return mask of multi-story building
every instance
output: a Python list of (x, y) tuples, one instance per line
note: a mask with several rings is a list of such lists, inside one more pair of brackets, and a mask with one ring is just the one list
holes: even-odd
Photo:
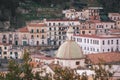
[(35, 23), (28, 23), (27, 26), (20, 28), (14, 32), (1, 32), (0, 35), (1, 39), (0, 37), (0, 42), (3, 43), (11, 44), (16, 45), (22, 45), (26, 46), (29, 45), (36, 46), (43, 45), (47, 45), (47, 28), (45, 24), (43, 23), (39, 23), (33, 22)]
[(119, 29), (120, 29), (120, 20), (116, 21), (116, 28)]
[(106, 22), (100, 21), (99, 22), (95, 22), (96, 29), (96, 33), (99, 34), (106, 34), (110, 31), (109, 30), (113, 29), (117, 29), (116, 28), (115, 22), (110, 21), (112, 22), (108, 21)]
[(118, 13), (109, 13), (108, 16), (111, 20), (116, 21), (120, 20), (120, 14)]
[(39, 23), (33, 22), (32, 23), (28, 23), (27, 26), (29, 33), (30, 37), (29, 38), (29, 45), (38, 45), (36, 46), (41, 45), (47, 45), (47, 29), (46, 24), (42, 23), (37, 22)]
[(82, 11), (77, 11), (74, 9), (71, 9), (67, 10), (63, 10), (62, 14), (63, 13), (65, 17), (65, 18), (70, 19), (80, 19), (78, 18), (82, 17), (83, 14)]
[(73, 27), (76, 31), (79, 24), (80, 25), (79, 21), (77, 20), (44, 20), (44, 21), (47, 26), (48, 32), (47, 31), (48, 35), (48, 45), (58, 45), (58, 46), (62, 44), (66, 39), (66, 32), (69, 26), (75, 26)]
[(10, 44), (4, 43), (0, 43), (0, 58), (5, 59), (22, 59), (24, 53), (24, 49), (19, 47), (15, 47), (15, 48)]
[(74, 35), (73, 37), (75, 40), (80, 46), (81, 47), (82, 47), (84, 54), (95, 53), (109, 52), (113, 52), (117, 51), (120, 52), (120, 35)]
[(63, 12), (61, 13), (65, 14), (65, 18), (70, 19), (74, 19), (87, 20), (100, 20), (100, 16), (101, 10), (104, 8), (100, 7), (89, 7), (85, 8), (80, 11), (76, 11), (75, 9), (63, 10)]
[(1, 43), (5, 43), (9, 44), (18, 45), (18, 41), (19, 39), (18, 35), (20, 35), (18, 33), (13, 31), (14, 32), (0, 32), (0, 41)]
[(80, 25), (79, 29), (80, 27), (79, 31), (81, 35), (86, 35), (87, 34), (91, 35), (96, 34), (96, 27), (94, 22), (90, 21), (80, 21)]
[(86, 20), (100, 20), (100, 15), (102, 11), (103, 8), (101, 7), (87, 7), (89, 8), (84, 8), (83, 11), (83, 15), (85, 16)]

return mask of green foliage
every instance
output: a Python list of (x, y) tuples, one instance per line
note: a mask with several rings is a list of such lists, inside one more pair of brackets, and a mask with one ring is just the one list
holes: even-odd
[(113, 76), (114, 72), (112, 72), (109, 70), (113, 67), (110, 65), (106, 65), (102, 63), (103, 64), (100, 63), (96, 66), (92, 66), (92, 70), (96, 71), (95, 72), (95, 75), (93, 75), (94, 80), (108, 80)]
[(110, 12), (120, 12), (120, 0), (97, 0), (103, 7), (105, 12), (107, 13)]
[(75, 69), (65, 68), (57, 67), (55, 68), (55, 72), (54, 79), (57, 80), (88, 80), (88, 75), (87, 77), (86, 73), (82, 73), (84, 74), (80, 76), (76, 71)]

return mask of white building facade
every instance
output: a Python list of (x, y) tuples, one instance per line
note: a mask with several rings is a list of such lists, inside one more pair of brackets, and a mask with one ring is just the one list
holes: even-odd
[(107, 35), (103, 36), (91, 35), (76, 35), (74, 36), (73, 36), (75, 41), (79, 44), (82, 49), (84, 54), (98, 53), (107, 52), (117, 52), (115, 51), (120, 52), (120, 36), (115, 36)]

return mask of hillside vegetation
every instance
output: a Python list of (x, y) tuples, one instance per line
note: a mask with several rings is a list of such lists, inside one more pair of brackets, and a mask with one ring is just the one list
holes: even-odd
[(54, 18), (63, 18), (63, 15), (61, 13), (63, 9), (73, 8), (80, 9), (81, 9), (86, 6), (103, 6), (105, 10), (106, 13), (111, 12), (120, 12), (120, 0), (0, 0), (0, 21), (2, 22), (6, 21), (10, 21), (10, 27), (13, 28), (21, 27), (21, 26), (25, 25), (25, 21), (32, 20), (47, 18), (47, 19)]

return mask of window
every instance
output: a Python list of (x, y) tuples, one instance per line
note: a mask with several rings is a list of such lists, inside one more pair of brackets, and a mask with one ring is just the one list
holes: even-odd
[(12, 56), (10, 56), (10, 59), (12, 59)]
[(4, 47), (5, 51), (7, 48), (8, 47)]
[(53, 26), (55, 26), (55, 23), (53, 23)]
[(51, 31), (51, 28), (48, 29)]
[(116, 43), (118, 45), (119, 44), (118, 39)]
[(111, 52), (113, 52), (113, 48), (111, 48)]
[(97, 52), (99, 52), (99, 49), (97, 49)]
[(44, 39), (44, 35), (42, 35), (42, 39)]
[(105, 26), (108, 27), (108, 25)]
[(111, 40), (111, 44), (113, 44), (113, 40)]
[(87, 47), (88, 52), (89, 51), (89, 47)]
[(59, 36), (61, 33), (62, 32), (59, 32)]
[(3, 54), (7, 54), (7, 52), (3, 52)]
[(51, 23), (49, 23), (49, 26), (51, 26)]
[(6, 55), (5, 57), (4, 55), (4, 59), (7, 59)]
[(44, 33), (44, 29), (42, 29), (42, 33)]
[(89, 43), (89, 39), (87, 39), (87, 43)]
[(108, 39), (108, 44), (109, 46), (110, 42)]
[(37, 38), (39, 38), (39, 35), (37, 35)]
[(39, 29), (37, 29), (37, 33), (39, 33)]
[(58, 23), (59, 26), (62, 24)]
[(54, 35), (56, 35), (56, 32), (54, 32)]
[(99, 41), (97, 39), (97, 43), (99, 46)]
[(108, 49), (108, 53), (110, 50), (111, 49)]
[(35, 32), (33, 31), (35, 30), (31, 29), (31, 33)]
[(31, 34), (31, 38), (34, 38), (33, 34), (32, 36)]
[(84, 39), (84, 43), (86, 43), (86, 39)]
[(12, 52), (10, 52), (10, 55), (12, 55)]
[(92, 41), (91, 39), (91, 43), (92, 45)]
[(79, 27), (77, 27), (77, 30), (79, 30)]
[(92, 48), (89, 49), (92, 51)]
[(54, 30), (56, 30), (56, 27), (54, 27)]
[(104, 40), (103, 42), (103, 46), (105, 44)]
[(113, 25), (111, 25), (112, 30), (113, 29)]
[(6, 35), (3, 35), (3, 38), (6, 38)]
[(86, 50), (86, 47), (84, 47), (84, 50)]
[(44, 41), (42, 41), (42, 44), (44, 44)]
[(82, 31), (82, 34), (85, 34), (85, 31)]
[(59, 36), (59, 39), (61, 39), (61, 36)]
[(77, 60), (76, 65), (79, 65), (81, 63), (78, 61)]
[(91, 33), (91, 31), (88, 32)]

